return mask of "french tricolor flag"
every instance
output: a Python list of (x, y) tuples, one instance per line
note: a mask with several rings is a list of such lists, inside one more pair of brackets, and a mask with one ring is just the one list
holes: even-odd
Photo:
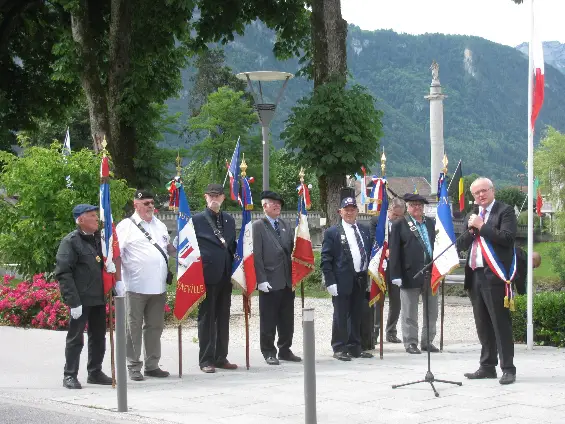
[(240, 166), (239, 162), (240, 144), (239, 138), (236, 145), (236, 146), (232, 155), (231, 161), (228, 167), (228, 173), (230, 180), (230, 192), (231, 200), (238, 200), (239, 194), (239, 170)]
[(532, 91), (532, 108), (530, 112), (532, 133), (535, 127), (535, 122), (541, 110), (544, 98), (544, 61), (543, 46), (534, 26), (534, 29), (531, 42), (530, 54), (532, 55), (532, 69), (529, 71), (533, 74), (529, 77), (533, 79)]
[(307, 209), (311, 208), (310, 196), (308, 186), (302, 182), (297, 188), (299, 197), (298, 200), (298, 215), (297, 226), (295, 232), (295, 238), (294, 249), (292, 255), (292, 282), (293, 290), (306, 277), (314, 271), (314, 260), (313, 249), (309, 230)]

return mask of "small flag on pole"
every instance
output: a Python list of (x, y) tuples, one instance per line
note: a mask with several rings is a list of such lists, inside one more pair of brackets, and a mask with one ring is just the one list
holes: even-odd
[(377, 196), (383, 200), (380, 206), (379, 216), (375, 231), (375, 240), (371, 252), (371, 256), (368, 268), (368, 272), (371, 278), (371, 284), (369, 298), (369, 305), (372, 306), (383, 296), (386, 291), (386, 281), (385, 277), (386, 269), (386, 252), (388, 249), (388, 196), (386, 192), (386, 178), (379, 178), (379, 187), (381, 192)]
[[(62, 150), (62, 153), (64, 158), (65, 164), (66, 162), (66, 157), (70, 155), (71, 154), (70, 137), (69, 128), (67, 128), (67, 129)], [(67, 183), (67, 187), (70, 188), (72, 187), (72, 182), (70, 177), (69, 174), (66, 178)]]
[(230, 180), (230, 194), (231, 200), (239, 200), (239, 178), (240, 166), (239, 162), (240, 146), (240, 142), (238, 138), (236, 146), (232, 155), (231, 161), (228, 167), (228, 172)]
[(292, 286), (294, 290), (301, 281), (314, 271), (314, 257), (308, 222), (308, 215), (307, 210), (311, 207), (309, 189), (307, 185), (302, 181), (304, 173), (301, 169), (301, 184), (297, 187), (298, 193), (298, 211), (297, 226), (295, 232), (295, 236), (294, 249), (292, 253)]

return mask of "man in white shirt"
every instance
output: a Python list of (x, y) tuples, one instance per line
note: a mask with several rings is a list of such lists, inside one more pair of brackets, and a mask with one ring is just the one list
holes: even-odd
[[(159, 362), (161, 355), (161, 336), (164, 326), (164, 309), (166, 301), (166, 282), (168, 270), (168, 255), (176, 250), (170, 243), (166, 225), (154, 216), (154, 199), (150, 192), (138, 189), (134, 198), (134, 214), (120, 222), (116, 228), (121, 254), (121, 276), (126, 288), (127, 326), (126, 352), (130, 380), (143, 381), (145, 376), (158, 377), (168, 377), (170, 373), (159, 368)], [(143, 335), (144, 343), (144, 361), (140, 360)], [(144, 362), (145, 367), (143, 376), (140, 370)]]

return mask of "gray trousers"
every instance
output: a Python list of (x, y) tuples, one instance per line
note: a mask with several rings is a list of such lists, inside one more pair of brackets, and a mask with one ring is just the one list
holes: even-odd
[(401, 304), (401, 314), (403, 343), (406, 349), (411, 344), (418, 344), (418, 304), (420, 294), (428, 296), (428, 307), (429, 311), (426, 308), (426, 303), (423, 298), (423, 325), (421, 335), (421, 346), (427, 346), (427, 337), (426, 314), (429, 312), (430, 338), (429, 343), (432, 344), (436, 334), (436, 326), (438, 314), (438, 296), (433, 296), (430, 288), (426, 289), (420, 288), (401, 288), (400, 292)]
[(160, 339), (164, 328), (164, 308), (166, 300), (166, 293), (158, 294), (143, 294), (132, 292), (126, 292), (126, 307), (127, 311), (126, 328), (126, 354), (128, 362), (128, 369), (135, 371), (140, 371), (143, 363), (140, 359), (143, 338), (145, 370), (150, 371), (158, 368), (161, 355), (161, 343)]

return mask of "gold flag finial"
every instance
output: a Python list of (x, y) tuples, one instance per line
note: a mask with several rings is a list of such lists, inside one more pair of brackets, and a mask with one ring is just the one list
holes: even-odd
[(445, 153), (442, 161), (444, 166), (443, 171), (444, 174), (447, 175), (448, 163), (448, 159), (446, 154)]
[(299, 176), (301, 184), (302, 183), (304, 183), (304, 178), (305, 174), (304, 169), (302, 166), (299, 172)]
[(240, 165), (241, 173), (241, 177), (244, 178), (246, 177), (246, 170), (248, 167), (245, 160), (245, 155), (246, 154), (242, 153), (242, 161)]
[(177, 152), (176, 164), (177, 176), (180, 177), (181, 175), (182, 166), (181, 168), (182, 159), (180, 157), (180, 151)]
[(103, 140), (101, 144), (102, 148), (102, 151), (103, 157), (106, 157), (108, 152), (107, 149), (107, 144), (106, 137), (104, 134)]
[(383, 151), (381, 157), (381, 171), (383, 177), (385, 174), (386, 162), (386, 158), (384, 150), (384, 146), (383, 149)]

